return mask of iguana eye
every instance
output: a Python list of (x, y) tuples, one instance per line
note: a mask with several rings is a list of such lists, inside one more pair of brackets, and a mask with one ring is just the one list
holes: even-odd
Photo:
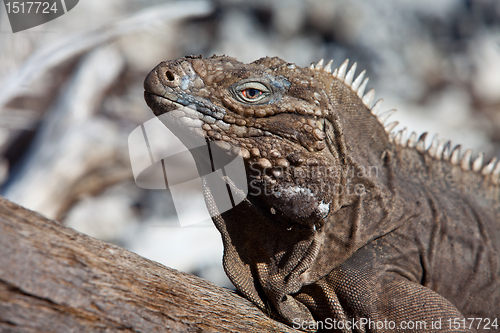
[(271, 93), (269, 89), (263, 84), (258, 82), (247, 82), (235, 88), (236, 97), (242, 102), (251, 103), (255, 104), (256, 103), (261, 104), (267, 102), (270, 98)]
[(242, 90), (241, 93), (246, 99), (250, 99), (254, 100), (260, 97), (260, 96), (265, 93), (255, 88), (247, 88), (249, 89)]

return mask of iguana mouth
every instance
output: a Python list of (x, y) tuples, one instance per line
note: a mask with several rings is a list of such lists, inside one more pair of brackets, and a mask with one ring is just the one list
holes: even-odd
[(162, 96), (146, 91), (144, 93), (144, 97), (148, 106), (155, 105), (153, 104), (160, 105), (164, 105), (164, 107), (159, 110), (155, 110), (153, 111), (156, 116), (160, 115), (179, 108), (183, 106), (183, 105), (177, 102), (170, 98), (166, 98), (165, 96)]
[(156, 117), (164, 113), (177, 109), (185, 107), (189, 107), (194, 110), (199, 112), (201, 114), (199, 119), (203, 119), (201, 115), (206, 117), (206, 122), (210, 123), (209, 117), (214, 119), (214, 121), (219, 120), (223, 120), (224, 116), (226, 113), (223, 108), (218, 108), (210, 103), (208, 100), (204, 101), (182, 92), (178, 92), (168, 87), (164, 86), (164, 91), (157, 91), (162, 88), (151, 89), (152, 87), (146, 84), (147, 80), (145, 82), (145, 90), (144, 95), (147, 103), (153, 102), (163, 104), (167, 107), (160, 110), (154, 110)]

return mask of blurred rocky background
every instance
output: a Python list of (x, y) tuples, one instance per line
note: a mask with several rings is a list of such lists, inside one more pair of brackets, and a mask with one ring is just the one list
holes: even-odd
[[(485, 151), (487, 161), (494, 156), (500, 157), (500, 1), (494, 0), (286, 0), (267, 1), (221, 0), (217, 1), (81, 0), (75, 8), (60, 18), (29, 30), (12, 34), (3, 5), (0, 10), (0, 172), (1, 193), (9, 199), (95, 237), (115, 243), (171, 267), (199, 275), (223, 286), (230, 286), (221, 268), (222, 245), (217, 231), (212, 226), (198, 225), (180, 228), (169, 191), (143, 189), (134, 184), (127, 147), (128, 136), (135, 128), (153, 117), (143, 98), (142, 82), (149, 71), (161, 61), (191, 54), (227, 54), (246, 63), (267, 55), (277, 56), (303, 67), (322, 58), (331, 59), (337, 67), (347, 58), (358, 63), (358, 72), (366, 68), (370, 79), (368, 86), (377, 88), (377, 98), (384, 97), (386, 109), (396, 108), (400, 111), (392, 118), (400, 121), (399, 129), (407, 126), (410, 131), (436, 133), (477, 152)], [(186, 205), (196, 210), (195, 204), (186, 197)]]

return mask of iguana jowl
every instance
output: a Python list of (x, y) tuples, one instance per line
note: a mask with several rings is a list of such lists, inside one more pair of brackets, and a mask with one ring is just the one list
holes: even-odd
[[(414, 132), (406, 139), (406, 131), (390, 134), (396, 123), (383, 126), (387, 113), (377, 116), (381, 101), (372, 106), (374, 90), (364, 93), (367, 81), (363, 72), (354, 80), (355, 64), (347, 72), (347, 61), (332, 73), (331, 62), (325, 65), (322, 60), (308, 68), (301, 68), (277, 58), (263, 58), (247, 65), (227, 56), (214, 56), (210, 58), (188, 57), (159, 64), (147, 77), (145, 83), (145, 100), (157, 116), (190, 104), (196, 111), (175, 111), (175, 117), (183, 129), (205, 137), (229, 153), (239, 151), (245, 160), (250, 191), (243, 203), (213, 219), (222, 236), (224, 244), (224, 267), (228, 276), (239, 291), (268, 313), (277, 315), (288, 324), (313, 323), (327, 319), (346, 322), (356, 320), (407, 322), (425, 321), (425, 326), (400, 331), (443, 331), (464, 332), (484, 330), (490, 332), (499, 331), (493, 321), (500, 316), (500, 165), (494, 160), (483, 167), (482, 154), (472, 163), (470, 150), (460, 157), (460, 146), (452, 150), (449, 142), (435, 140), (427, 150), (424, 133), (418, 140)], [(338, 331), (355, 332), (399, 330), (386, 327), (343, 325)], [(481, 325), (469, 327), (468, 317), (485, 318)], [(207, 188), (207, 203), (211, 205), (210, 192)], [(435, 325), (441, 319), (441, 330)], [(449, 326), (457, 322), (465, 325)], [(485, 329), (488, 319), (490, 330)]]

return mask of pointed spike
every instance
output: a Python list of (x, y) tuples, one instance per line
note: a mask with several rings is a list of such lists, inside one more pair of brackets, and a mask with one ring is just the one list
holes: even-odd
[(442, 156), (442, 159), (447, 161), (450, 159), (451, 155), (451, 141), (447, 140), (446, 140), (443, 145), (441, 156)]
[(427, 151), (430, 156), (432, 157), (436, 157), (437, 149), (439, 144), (439, 140), (437, 138), (437, 133), (433, 138), (431, 142), (431, 146), (429, 147)]
[(396, 133), (392, 133), (389, 131), (390, 132), (385, 132), (387, 133), (389, 138), (389, 142), (392, 142), (390, 143), (394, 142), (396, 135)]
[(310, 69), (314, 70), (315, 68), (315, 63), (314, 62), (310, 64), (309, 69)]
[(408, 140), (407, 145), (410, 148), (415, 148), (417, 143), (417, 136), (416, 132), (412, 132)]
[(345, 79), (345, 83), (349, 86), (351, 86), (355, 72), (357, 67), (357, 63), (355, 62), (351, 67), (349, 71), (347, 73)]
[(387, 111), (386, 111), (379, 115), (378, 118), (378, 119), (381, 124), (384, 124), (389, 117), (393, 115), (396, 111), (396, 109), (392, 109)]
[(332, 74), (333, 77), (337, 77), (338, 75), (338, 70), (336, 67)]
[(327, 73), (331, 73), (332, 71), (332, 67), (333, 59), (331, 59), (325, 66), (323, 70), (324, 71)]
[(445, 144), (443, 152), (443, 159), (448, 161), (450, 160), (452, 151), (451, 147), (451, 141), (448, 140)]
[(484, 152), (481, 152), (478, 156), (474, 161), (472, 165), (472, 170), (476, 172), (478, 172), (482, 169), (484, 161)]
[(426, 151), (425, 142), (426, 137), (428, 133), (426, 132), (424, 132), (419, 138), (416, 147), (417, 151), (421, 152), (419, 153), (424, 153)]
[(385, 131), (389, 134), (399, 123), (398, 121), (395, 121), (388, 124), (388, 125), (384, 127)]
[(492, 173), (492, 180), (494, 184), (500, 184), (500, 162), (498, 162)]
[(372, 87), (363, 97), (362, 100), (366, 107), (371, 108), (372, 103), (375, 96), (375, 91)]
[(360, 86), (357, 91), (358, 96), (361, 98), (363, 97), (366, 86), (369, 80), (368, 76), (367, 79), (366, 77)]
[(354, 91), (357, 91), (362, 81), (365, 74), (366, 74), (366, 70), (363, 70), (354, 81), (351, 86)]
[(465, 153), (460, 162), (460, 164), (463, 170), (470, 170), (471, 168), (471, 163), (472, 149), (468, 149)]
[(380, 110), (380, 108), (384, 100), (381, 97), (374, 105), (371, 109), (371, 113), (376, 116), (377, 116)]
[(438, 145), (436, 149), (435, 158), (439, 160), (443, 159), (442, 158), (445, 144), (447, 141), (446, 139), (441, 139), (440, 141), (439, 139)]
[(346, 73), (349, 60), (350, 59), (346, 59), (339, 68), (338, 74), (337, 77), (339, 79), (342, 81), (344, 81), (345, 75)]
[(402, 147), (406, 147), (407, 145), (407, 128), (405, 127), (404, 129), (400, 131), (401, 133), (401, 137), (400, 144)]
[(497, 159), (495, 156), (489, 163), (489, 164), (484, 167), (481, 172), (482, 172), (483, 175), (490, 175), (493, 171), (497, 161)]
[(461, 145), (458, 145), (454, 147), (451, 153), (450, 162), (454, 165), (458, 165), (460, 162), (461, 149)]
[(401, 145), (402, 133), (402, 131), (401, 131), (397, 132), (397, 133), (394, 139), (394, 143), (398, 144), (396, 145)]
[(320, 59), (317, 63), (315, 67), (316, 70), (321, 70), (323, 68), (324, 60), (325, 59)]

